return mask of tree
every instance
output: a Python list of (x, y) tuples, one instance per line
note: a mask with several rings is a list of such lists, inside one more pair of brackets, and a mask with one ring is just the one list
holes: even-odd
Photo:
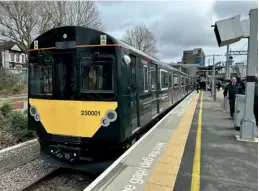
[(39, 20), (37, 25), (38, 33), (38, 34), (42, 34), (52, 28), (57, 27), (63, 25), (65, 25), (64, 19), (65, 17), (65, 9), (67, 1), (47, 1), (45, 2), (39, 2), (40, 4), (39, 3), (37, 7), (38, 9), (37, 10), (39, 14)]
[(99, 12), (93, 1), (69, 1), (71, 2), (67, 2), (66, 11), (66, 17), (65, 21), (66, 25), (76, 25), (88, 27), (100, 30), (104, 30), (104, 25)]
[(144, 25), (139, 25), (127, 30), (125, 34), (123, 35), (122, 39), (123, 41), (139, 50), (145, 52), (145, 53), (150, 55), (156, 57), (156, 51), (157, 53), (156, 46), (156, 40), (154, 36), (150, 30)]
[[(40, 8), (41, 16), (43, 17), (42, 20), (45, 21), (45, 25), (50, 25), (55, 27), (62, 26), (70, 25), (75, 26), (81, 26), (93, 28), (99, 30), (104, 30), (105, 28), (99, 12), (94, 2), (92, 1), (51, 1), (47, 2), (44, 2), (45, 8)], [(47, 16), (52, 17), (48, 19), (49, 18)]]
[(1, 1), (0, 4), (0, 24), (5, 28), (1, 30), (2, 34), (2, 35), (12, 40), (18, 44), (23, 50), (27, 49), (32, 40), (32, 35), (36, 26), (38, 17), (37, 16), (35, 10), (35, 3), (24, 1), (23, 2), (19, 1)]
[(39, 35), (47, 31), (52, 28), (60, 26), (70, 25), (74, 25), (88, 27), (101, 30), (104, 30), (104, 25), (97, 8), (94, 2), (90, 1), (36, 1), (38, 2), (32, 1), (0, 1), (0, 20), (1, 34), (17, 43), (26, 53), (33, 39)]

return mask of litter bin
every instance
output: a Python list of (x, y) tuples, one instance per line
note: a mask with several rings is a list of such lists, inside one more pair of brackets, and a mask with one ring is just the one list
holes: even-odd
[(229, 99), (226, 97), (224, 97), (224, 109), (230, 109), (229, 103)]
[(245, 113), (245, 95), (238, 94), (234, 95), (236, 96), (235, 102), (235, 106), (234, 123), (234, 127), (236, 130), (240, 130), (241, 122), (244, 117)]

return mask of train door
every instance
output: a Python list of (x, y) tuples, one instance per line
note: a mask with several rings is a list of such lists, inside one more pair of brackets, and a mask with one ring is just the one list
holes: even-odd
[(183, 81), (182, 83), (183, 79), (182, 74), (179, 74), (179, 96), (181, 100), (183, 96), (182, 97), (183, 93), (183, 83), (182, 85)]
[(151, 75), (151, 82), (152, 98), (152, 118), (156, 117), (158, 114), (158, 101), (157, 97), (158, 99), (157, 90), (157, 66), (155, 64), (151, 64), (151, 69), (150, 67)]
[(181, 98), (181, 89), (180, 78), (180, 74), (179, 73), (175, 73), (174, 81), (175, 85), (175, 86), (176, 95), (175, 93), (177, 100), (178, 102)]
[(136, 57), (132, 55), (129, 55), (131, 59), (130, 68), (130, 90), (131, 108), (131, 114), (132, 118), (131, 119), (132, 129), (132, 133), (138, 129), (138, 112), (137, 95), (137, 91), (136, 74)]
[(173, 103), (173, 98), (172, 83), (172, 71), (169, 70), (168, 75), (168, 91), (169, 101), (169, 105), (172, 105)]
[(185, 76), (182, 76), (182, 99), (185, 95)]
[(73, 53), (69, 52), (55, 53), (55, 79), (56, 99), (58, 99), (73, 100), (76, 95), (74, 95), (74, 94), (76, 87), (76, 73), (74, 72), (76, 69), (76, 65), (74, 64), (76, 60), (76, 55)]

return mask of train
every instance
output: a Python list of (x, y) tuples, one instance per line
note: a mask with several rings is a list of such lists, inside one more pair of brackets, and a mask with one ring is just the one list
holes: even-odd
[(146, 132), (150, 129), (150, 124), (154, 123), (167, 113), (174, 106), (194, 90), (195, 79), (190, 76), (136, 49), (104, 32), (89, 28), (77, 26), (64, 26), (51, 29), (36, 38), (30, 45), (28, 57), (28, 129), (36, 132), (40, 145), (40, 157), (46, 162), (59, 167), (78, 169), (86, 171), (96, 171), (104, 169), (121, 153), (126, 150)]

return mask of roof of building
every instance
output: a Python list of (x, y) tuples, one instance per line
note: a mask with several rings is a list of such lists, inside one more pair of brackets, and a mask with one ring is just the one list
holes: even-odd
[(0, 41), (0, 51), (6, 50), (10, 50), (16, 45), (21, 49), (18, 44), (12, 41), (2, 40), (4, 41)]
[(192, 54), (193, 52), (193, 50), (184, 50), (183, 53), (188, 54)]

